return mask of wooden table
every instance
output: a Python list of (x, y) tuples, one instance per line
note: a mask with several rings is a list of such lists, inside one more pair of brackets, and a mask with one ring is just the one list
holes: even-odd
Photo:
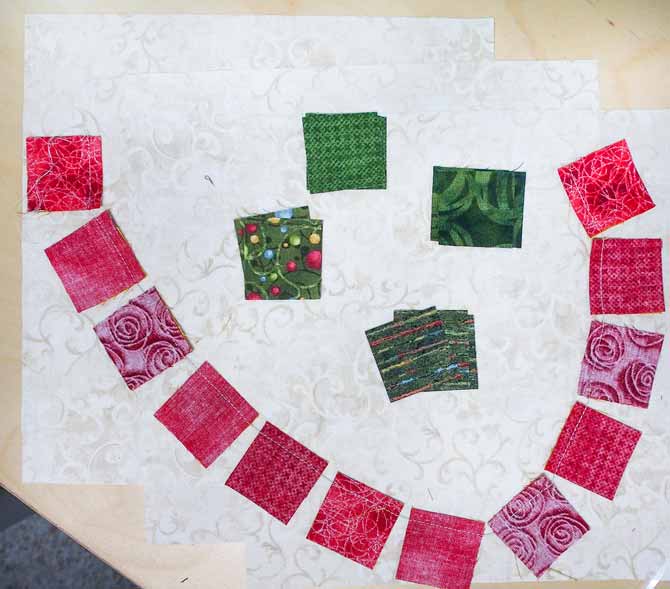
[[(25, 13), (58, 12), (231, 13), (353, 15), (396, 15), (474, 17), (495, 16), (495, 50), (498, 59), (598, 59), (600, 63), (601, 103), (604, 109), (627, 108), (670, 108), (670, 3), (666, 0), (507, 0), (369, 0), (364, 3), (354, 0), (250, 0), (189, 0), (71, 0), (4, 1), (0, 10), (0, 134), (1, 248), (0, 261), (4, 286), (0, 292), (3, 336), (0, 342), (2, 369), (0, 373), (0, 484), (72, 537), (142, 587), (244, 588), (244, 546), (236, 544), (203, 546), (156, 546), (144, 542), (142, 492), (139, 486), (107, 486), (24, 485), (21, 481), (21, 390), (20, 211), (23, 197), (21, 183), (22, 141), (21, 122), (23, 78), (23, 17)], [(602, 583), (557, 583), (550, 587), (629, 589), (649, 585), (640, 583), (606, 581)], [(528, 588), (535, 584), (505, 584), (505, 589)], [(477, 584), (476, 589), (504, 587), (500, 584)], [(670, 587), (668, 582), (657, 587)]]

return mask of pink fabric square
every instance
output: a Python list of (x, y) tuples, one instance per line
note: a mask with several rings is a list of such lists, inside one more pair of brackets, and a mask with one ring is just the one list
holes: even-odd
[(641, 435), (639, 431), (580, 403), (575, 403), (569, 415), (546, 465), (545, 469), (610, 500), (614, 498), (624, 472)]
[(264, 426), (250, 446), (225, 483), (286, 525), (314, 486), (328, 462), (267, 421)]
[(589, 531), (589, 525), (577, 512), (552, 482), (545, 475), (541, 475), (518, 494), (489, 521), (489, 525), (493, 531), (521, 561), (528, 568), (539, 578), (554, 562), (562, 554)]
[(102, 163), (102, 144), (100, 136), (79, 136), (30, 137), (26, 138), (28, 211), (64, 211), (94, 209), (101, 207), (103, 170)]
[(396, 579), (447, 589), (470, 589), (472, 579), (485, 526), (484, 522), (413, 508), (412, 507), (396, 575)]
[(622, 140), (589, 154), (578, 160), (559, 169), (558, 173), (573, 209), (590, 237), (642, 213), (655, 206), (636, 168), (626, 141)]
[(241, 396), (239, 392), (218, 373), (208, 362), (204, 362), (164, 404), (156, 411), (155, 416), (184, 446), (206, 469), (211, 464), (230, 446), (258, 415), (257, 411)]
[(395, 523), (403, 507), (403, 503), (341, 473), (338, 473), (326, 496), (307, 536), (308, 539), (366, 567), (373, 569)]
[(114, 222), (109, 211), (106, 211), (45, 250), (46, 255), (61, 280), (77, 311), (83, 311), (117, 295), (142, 280), (145, 274), (129, 245)]
[(593, 239), (590, 258), (589, 281), (590, 308), (592, 314), (627, 314), (657, 313), (665, 311), (662, 266), (662, 239), (629, 239)]
[(96, 334), (129, 388), (136, 389), (179, 361), (187, 354), (191, 352), (192, 348), (170, 311), (155, 288), (151, 288), (114, 312), (106, 319), (94, 327)]
[(641, 407), (648, 407), (656, 370), (664, 339), (664, 335), (621, 326), (592, 321), (582, 364), (577, 393), (586, 397)]

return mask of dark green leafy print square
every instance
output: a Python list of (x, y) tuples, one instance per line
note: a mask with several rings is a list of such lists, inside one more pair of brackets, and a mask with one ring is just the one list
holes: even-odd
[(496, 170), (442, 167), (434, 166), (433, 171), (433, 183), (431, 229), (431, 240), (436, 241), (442, 245), (488, 247), (520, 248), (522, 243), (523, 216), (525, 185), (525, 172)]

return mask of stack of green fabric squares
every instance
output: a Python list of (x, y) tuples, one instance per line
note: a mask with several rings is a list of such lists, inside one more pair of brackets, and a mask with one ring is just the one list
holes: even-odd
[(238, 218), (234, 221), (244, 276), (245, 298), (249, 300), (280, 299), (319, 299), (321, 292), (322, 243), (323, 221), (316, 219), (312, 219), (307, 206)]
[(307, 187), (310, 193), (317, 193), (355, 189), (386, 189), (386, 118), (372, 113), (326, 114), (308, 113), (303, 116), (303, 126), (307, 166)]
[(389, 398), (393, 402), (420, 392), (478, 388), (474, 317), (464, 310), (437, 310), (433, 307), (423, 310), (395, 310), (393, 321), (366, 331), (366, 335)]
[(445, 167), (434, 166), (433, 172), (431, 231), (431, 240), (443, 245), (485, 247), (520, 248), (522, 243), (523, 215), (526, 172), (498, 170)]

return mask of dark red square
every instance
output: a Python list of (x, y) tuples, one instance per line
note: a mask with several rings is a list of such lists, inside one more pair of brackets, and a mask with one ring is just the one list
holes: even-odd
[(396, 575), (396, 579), (447, 589), (470, 589), (472, 579), (485, 526), (484, 522), (412, 508)]
[(546, 465), (545, 469), (610, 500), (614, 498), (626, 467), (641, 435), (640, 431), (577, 402), (573, 407), (559, 436), (558, 440)]
[(621, 223), (650, 209), (655, 206), (636, 168), (626, 141), (622, 140), (589, 154), (578, 160), (559, 169), (558, 172), (571, 204), (587, 233), (591, 237), (613, 226)]
[(648, 407), (659, 358), (664, 340), (664, 335), (596, 321), (592, 321), (581, 368), (578, 386), (578, 393), (586, 397), (640, 407)]
[(28, 211), (64, 211), (94, 209), (101, 207), (103, 170), (102, 163), (102, 144), (100, 136), (54, 136), (52, 137), (30, 137), (26, 138)]
[(106, 301), (141, 281), (146, 276), (130, 246), (116, 225), (109, 211), (105, 211), (78, 229), (45, 250), (46, 255), (61, 280), (77, 311), (82, 311)]
[(341, 473), (338, 473), (325, 498), (307, 536), (308, 539), (362, 565), (371, 569), (375, 566), (380, 554), (403, 507), (403, 503)]
[(155, 288), (152, 288), (117, 310), (105, 320), (95, 326), (95, 332), (129, 388), (136, 389), (182, 359), (192, 348), (170, 311)]
[(662, 266), (662, 239), (626, 239), (617, 238), (613, 239), (593, 239), (590, 258), (589, 281), (590, 309), (592, 314), (629, 314), (656, 313), (665, 311)]
[(204, 362), (185, 382), (155, 413), (155, 417), (169, 429), (194, 457), (206, 468), (216, 460), (254, 420), (258, 415), (257, 411), (241, 396), (239, 392), (218, 373), (208, 362)]
[(226, 485), (232, 488), (284, 523), (286, 525), (314, 486), (328, 462), (267, 421), (264, 426), (250, 446), (227, 480)]
[(572, 506), (553, 483), (543, 474), (532, 482), (509, 502), (488, 522), (493, 531), (524, 564), (539, 578), (558, 558), (590, 529), (587, 523)]

